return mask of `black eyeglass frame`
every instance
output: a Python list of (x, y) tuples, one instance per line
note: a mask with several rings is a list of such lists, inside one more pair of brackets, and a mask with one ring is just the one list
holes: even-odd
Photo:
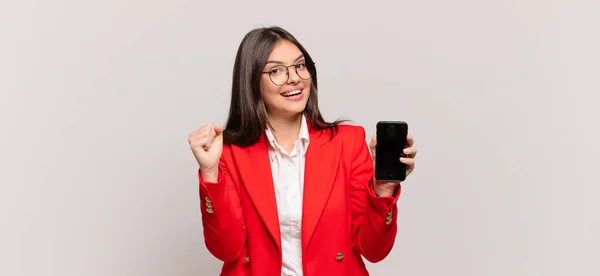
[[(293, 66), (295, 71), (299, 78), (306, 80), (311, 79), (313, 76), (313, 72), (311, 72), (315, 70), (310, 70), (308, 66), (308, 64), (312, 64), (313, 69), (315, 67), (315, 63), (314, 62), (310, 63), (303, 62), (295, 64), (294, 64), (286, 66), (282, 65), (277, 65), (286, 68), (286, 80), (282, 83), (284, 84), (279, 84), (275, 83), (271, 77), (271, 72), (269, 71), (265, 72), (261, 72), (261, 74), (269, 74), (269, 78), (274, 85), (281, 86), (285, 85), (289, 80), (289, 70), (288, 68)], [(297, 70), (298, 68), (297, 66), (301, 64), (303, 64), (308, 68), (306, 68), (309, 72), (309, 77), (305, 79), (301, 77)]]

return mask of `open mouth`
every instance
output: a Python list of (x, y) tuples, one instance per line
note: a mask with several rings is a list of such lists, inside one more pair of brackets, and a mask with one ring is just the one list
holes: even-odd
[(302, 93), (303, 89), (298, 89), (294, 90), (280, 94), (283, 96), (286, 97), (291, 97), (299, 95)]

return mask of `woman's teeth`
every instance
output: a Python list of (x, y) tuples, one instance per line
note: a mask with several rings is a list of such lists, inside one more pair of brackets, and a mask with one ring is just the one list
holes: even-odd
[(297, 95), (301, 93), (303, 91), (301, 90), (293, 90), (295, 91), (291, 91), (282, 95), (285, 97), (289, 97)]

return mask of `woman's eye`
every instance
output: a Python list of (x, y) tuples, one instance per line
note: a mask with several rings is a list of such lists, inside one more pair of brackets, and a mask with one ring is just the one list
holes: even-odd
[(299, 69), (302, 69), (306, 67), (305, 63), (300, 63), (295, 66)]
[(277, 68), (273, 69), (269, 72), (272, 74), (277, 74), (281, 72), (281, 70)]

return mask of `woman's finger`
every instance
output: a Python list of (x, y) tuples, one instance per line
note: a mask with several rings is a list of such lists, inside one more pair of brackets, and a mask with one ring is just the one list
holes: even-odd
[(415, 163), (414, 159), (410, 158), (401, 158), (401, 162), (407, 165), (406, 170), (406, 176), (410, 175), (414, 169), (415, 165)]
[(408, 158), (402, 157), (401, 156), (400, 161), (403, 163), (409, 166), (413, 166), (415, 162), (415, 160), (411, 158)]
[(194, 137), (194, 140), (201, 140), (207, 138), (208, 134), (204, 133), (206, 134), (201, 134)]
[(403, 153), (408, 157), (413, 158), (415, 157), (417, 153), (417, 149), (413, 147), (408, 147), (403, 150)]
[(369, 148), (370, 148), (373, 158), (374, 157), (376, 152), (376, 146), (377, 142), (376, 137), (377, 136), (373, 135), (371, 140), (369, 144)]
[(410, 147), (412, 147), (414, 143), (414, 138), (413, 140), (412, 134), (409, 133), (407, 136), (407, 145), (405, 146)]

